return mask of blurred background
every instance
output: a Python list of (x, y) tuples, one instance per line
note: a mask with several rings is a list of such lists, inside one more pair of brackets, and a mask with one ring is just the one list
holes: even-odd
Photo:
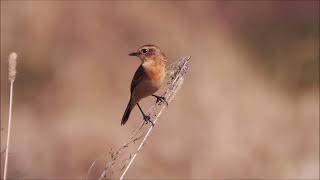
[[(319, 179), (319, 1), (186, 1), (159, 1), (155, 2), (135, 1), (1, 1), (1, 151), (4, 151), (7, 130), (8, 102), (7, 57), (12, 50), (18, 53), (18, 71), (14, 92), (13, 124), (9, 164), (9, 178), (35, 179), (84, 178), (92, 161), (112, 149), (117, 149), (128, 137), (135, 126), (141, 123), (141, 114), (136, 108), (126, 126), (120, 127), (120, 121), (128, 101), (131, 79), (140, 62), (137, 58), (129, 57), (128, 53), (145, 44), (157, 44), (172, 62), (184, 56), (192, 56), (190, 68), (182, 88), (162, 116), (146, 145), (126, 177), (130, 178), (187, 179)], [(145, 110), (154, 103), (154, 97), (142, 101), (142, 105)], [(1, 154), (1, 166), (5, 157)]]

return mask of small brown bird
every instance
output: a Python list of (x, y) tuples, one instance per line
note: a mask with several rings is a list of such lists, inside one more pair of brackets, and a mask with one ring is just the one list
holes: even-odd
[(132, 80), (130, 89), (131, 95), (126, 109), (122, 118), (121, 125), (125, 124), (129, 118), (131, 112), (137, 103), (139, 108), (146, 123), (151, 122), (152, 125), (154, 125), (149, 116), (145, 114), (139, 104), (140, 100), (151, 95), (157, 98), (156, 103), (160, 102), (164, 102), (168, 105), (167, 101), (166, 101), (165, 97), (158, 96), (153, 94), (161, 87), (165, 77), (165, 67), (167, 59), (164, 53), (162, 53), (158, 47), (154, 45), (145, 45), (141, 47), (136, 51), (129, 54), (131, 56), (136, 56), (140, 58), (141, 64), (136, 71)]

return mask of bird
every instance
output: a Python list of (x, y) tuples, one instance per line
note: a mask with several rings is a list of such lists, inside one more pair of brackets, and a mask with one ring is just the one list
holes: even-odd
[(161, 102), (161, 103), (165, 102), (167, 106), (168, 104), (166, 98), (162, 96), (158, 96), (154, 94), (157, 90), (159, 90), (164, 81), (165, 77), (165, 73), (166, 69), (165, 68), (167, 61), (166, 55), (162, 52), (158, 46), (150, 44), (144, 45), (140, 47), (135, 51), (129, 54), (129, 56), (133, 56), (138, 57), (141, 61), (141, 63), (134, 75), (131, 83), (130, 92), (130, 98), (128, 104), (124, 113), (121, 121), (121, 125), (124, 125), (128, 120), (131, 112), (136, 104), (141, 112), (146, 125), (149, 121), (154, 127), (154, 123), (150, 120), (150, 116), (146, 115), (139, 104), (140, 100), (149, 96), (152, 96), (156, 98), (156, 103)]

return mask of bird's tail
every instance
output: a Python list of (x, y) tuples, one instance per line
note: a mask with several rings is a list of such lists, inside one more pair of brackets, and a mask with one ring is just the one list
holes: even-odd
[(131, 98), (130, 99), (128, 103), (127, 107), (124, 113), (121, 123), (121, 125), (124, 125), (128, 120), (131, 112), (134, 107), (134, 105), (132, 105)]

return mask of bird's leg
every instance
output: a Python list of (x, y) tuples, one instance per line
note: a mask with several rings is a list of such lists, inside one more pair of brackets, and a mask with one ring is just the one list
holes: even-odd
[(156, 99), (156, 103), (161, 102), (161, 103), (165, 102), (168, 107), (168, 102), (167, 102), (165, 97), (161, 96), (153, 95), (152, 96), (156, 97), (157, 101)]
[(146, 123), (146, 125), (149, 121), (152, 125), (153, 127), (154, 125), (154, 123), (150, 120), (150, 116), (146, 115), (143, 111), (139, 104), (137, 103), (138, 106), (143, 116), (143, 118)]

